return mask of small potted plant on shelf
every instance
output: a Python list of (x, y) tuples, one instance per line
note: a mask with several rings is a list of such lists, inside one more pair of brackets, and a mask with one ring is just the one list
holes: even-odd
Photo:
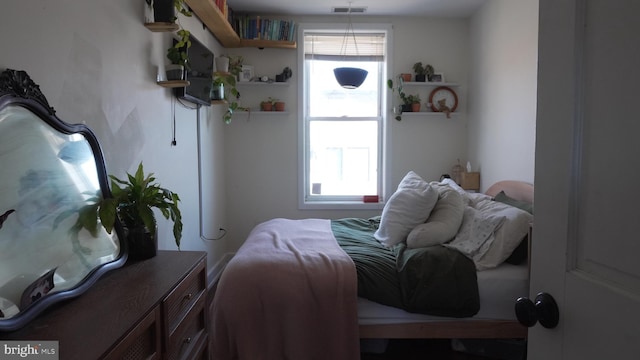
[[(177, 20), (177, 14), (179, 13), (189, 17), (193, 15), (187, 8), (184, 3), (184, 0), (146, 0), (147, 6), (149, 9), (149, 13), (153, 13), (153, 16), (147, 15), (144, 22), (173, 23)], [(153, 17), (153, 21), (146, 21), (151, 19)]]
[(97, 234), (98, 218), (108, 234), (112, 232), (117, 217), (124, 223), (126, 236), (129, 247), (129, 257), (133, 260), (140, 260), (155, 256), (157, 249), (157, 227), (153, 208), (157, 208), (165, 218), (173, 221), (173, 233), (177, 247), (180, 248), (183, 224), (178, 204), (180, 200), (179, 195), (155, 183), (155, 178), (153, 172), (145, 176), (142, 163), (140, 163), (134, 175), (127, 174), (127, 180), (122, 180), (110, 174), (112, 198), (105, 198), (99, 195), (92, 198), (93, 204), (87, 205), (81, 209), (74, 229), (79, 230), (84, 228), (93, 234)]
[(275, 104), (275, 102), (278, 100), (271, 97), (267, 98), (269, 99), (263, 101), (260, 103), (261, 111), (273, 111)]
[(415, 73), (415, 78), (416, 82), (424, 82), (428, 79), (430, 79), (432, 74), (434, 73), (434, 69), (431, 65), (427, 64), (426, 66), (423, 66), (422, 62), (418, 62), (413, 65), (413, 69)]
[(405, 105), (408, 105), (411, 110), (409, 111), (414, 112), (419, 112), (421, 103), (420, 105), (421, 100), (419, 96), (420, 95), (410, 95), (405, 98)]
[[(231, 73), (215, 73), (213, 80), (212, 95), (212, 100), (224, 100), (228, 102), (227, 110), (223, 116), (223, 120), (228, 124), (230, 123), (234, 111), (245, 108), (240, 107), (238, 101), (240, 94), (236, 87), (236, 76)], [(214, 98), (215, 93), (215, 89), (222, 87), (221, 94)]]
[(187, 50), (191, 47), (190, 32), (187, 30), (181, 29), (177, 31), (178, 39), (173, 46), (170, 47), (167, 51), (167, 57), (170, 61), (170, 65), (166, 65), (165, 68), (167, 76), (167, 80), (184, 80), (184, 70), (190, 68)]
[(285, 102), (283, 101), (278, 100), (274, 102), (274, 107), (275, 111), (284, 111), (285, 109)]
[[(184, 80), (184, 73), (185, 69), (190, 69), (188, 55), (188, 50), (191, 46), (190, 32), (182, 27), (179, 21), (178, 14), (181, 14), (187, 17), (191, 17), (192, 13), (185, 7), (184, 0), (171, 0), (174, 12), (170, 22), (175, 23), (177, 22), (179, 26), (179, 30), (176, 32), (178, 37), (177, 41), (167, 50), (167, 57), (171, 63), (165, 67), (168, 80)], [(154, 7), (156, 2), (160, 0), (154, 0)], [(168, 0), (161, 0), (164, 3)]]

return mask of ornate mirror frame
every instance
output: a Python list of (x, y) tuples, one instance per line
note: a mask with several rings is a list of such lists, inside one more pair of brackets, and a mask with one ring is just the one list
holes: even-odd
[(50, 306), (85, 293), (105, 272), (121, 267), (127, 260), (126, 242), (121, 224), (116, 220), (115, 231), (110, 234), (101, 227), (94, 235), (78, 225), (79, 211), (93, 204), (96, 196), (111, 197), (107, 174), (102, 151), (94, 133), (84, 124), (69, 124), (59, 119), (43, 94), (26, 72), (7, 69), (0, 74), (0, 204), (0, 331), (13, 331), (25, 325)]

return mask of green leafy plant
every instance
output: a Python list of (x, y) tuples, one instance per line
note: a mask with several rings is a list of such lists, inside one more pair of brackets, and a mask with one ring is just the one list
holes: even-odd
[(434, 72), (434, 67), (428, 64), (425, 66), (423, 66), (422, 62), (418, 62), (413, 65), (413, 69), (416, 75), (425, 75), (429, 78)]
[(240, 98), (240, 94), (236, 87), (236, 76), (232, 73), (215, 73), (213, 81), (213, 85), (216, 86), (221, 84), (225, 87), (224, 95), (225, 99), (228, 103), (227, 109), (224, 115), (223, 114), (223, 119), (226, 124), (230, 124), (234, 111), (235, 111), (245, 108), (239, 106), (238, 99)]
[(167, 57), (172, 64), (181, 65), (185, 66), (185, 68), (190, 69), (188, 54), (187, 50), (191, 47), (190, 32), (187, 30), (181, 29), (177, 31), (178, 41), (171, 47), (167, 51)]
[[(398, 76), (397, 86), (394, 89), (394, 82), (391, 78), (387, 80), (387, 86), (393, 93), (397, 91), (399, 99), (403, 104), (407, 104), (407, 97), (403, 90), (403, 85), (404, 81), (402, 76)], [(401, 120), (402, 108), (399, 106), (394, 106), (395, 119), (399, 121)]]
[(237, 76), (241, 73), (244, 60), (243, 56), (239, 55), (224, 55), (229, 58), (229, 72), (237, 78)]
[(97, 236), (97, 219), (110, 235), (114, 227), (116, 216), (130, 229), (144, 226), (154, 237), (156, 224), (153, 208), (158, 208), (164, 217), (173, 221), (173, 233), (177, 247), (180, 248), (183, 224), (178, 204), (180, 200), (177, 194), (154, 183), (155, 179), (153, 172), (145, 176), (142, 163), (140, 163), (134, 175), (127, 173), (127, 180), (122, 180), (110, 174), (112, 197), (105, 198), (100, 194), (88, 200), (94, 203), (80, 209), (79, 216), (74, 227), (77, 231), (85, 227), (93, 236)]
[(422, 102), (421, 101), (419, 95), (411, 95), (404, 97), (404, 99), (403, 100), (405, 105), (409, 105)]
[(190, 31), (184, 29), (180, 23), (177, 14), (181, 14), (187, 17), (192, 17), (192, 12), (187, 9), (184, 3), (184, 0), (174, 0), (173, 3), (176, 12), (172, 20), (175, 24), (177, 22), (180, 27), (177, 32), (178, 38), (177, 42), (167, 50), (167, 57), (172, 64), (181, 65), (185, 66), (185, 68), (190, 69), (190, 67), (187, 50), (191, 47)]

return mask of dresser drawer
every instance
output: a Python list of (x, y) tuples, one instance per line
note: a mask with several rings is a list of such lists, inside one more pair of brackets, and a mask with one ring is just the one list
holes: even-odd
[(105, 358), (107, 360), (147, 360), (160, 359), (160, 309), (157, 307), (143, 319), (121, 342), (114, 347)]
[(204, 298), (206, 291), (206, 270), (204, 261), (201, 261), (180, 283), (166, 298), (163, 302), (163, 317), (166, 331), (165, 335), (168, 339), (176, 330), (176, 329), (200, 298)]
[(205, 297), (201, 296), (187, 316), (178, 326), (175, 331), (170, 337), (167, 342), (167, 349), (166, 351), (168, 360), (191, 359), (199, 358), (197, 354), (202, 353), (203, 349), (207, 344), (206, 320), (205, 301)]

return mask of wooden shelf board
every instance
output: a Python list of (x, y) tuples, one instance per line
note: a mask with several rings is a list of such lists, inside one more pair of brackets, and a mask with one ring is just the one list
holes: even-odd
[(185, 80), (169, 80), (167, 81), (159, 81), (157, 82), (160, 86), (168, 88), (185, 87), (190, 85), (190, 82)]
[(215, 4), (214, 0), (184, 0), (187, 4), (197, 16), (205, 25), (225, 48), (239, 47), (240, 39), (231, 26), (225, 17)]
[(214, 0), (185, 0), (186, 3), (197, 16), (225, 48), (251, 47), (264, 48), (275, 48), (296, 49), (296, 42), (267, 40), (258, 40), (240, 39), (235, 31), (224, 15), (216, 5)]
[(144, 26), (148, 29), (153, 32), (172, 32), (178, 30), (179, 28), (178, 24), (174, 23), (164, 22), (157, 22), (155, 23), (145, 23)]
[(269, 48), (275, 48), (292, 49), (296, 49), (297, 45), (295, 41), (287, 41), (265, 40), (241, 39), (240, 40), (240, 47), (246, 47)]
[(225, 100), (211, 100), (211, 104), (214, 105), (227, 104), (229, 103)]

